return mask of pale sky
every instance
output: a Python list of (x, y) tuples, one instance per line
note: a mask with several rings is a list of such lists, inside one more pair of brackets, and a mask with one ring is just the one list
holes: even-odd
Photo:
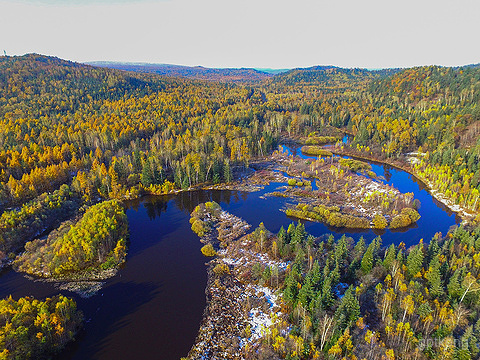
[(400, 1), (378, 0), (162, 0), (0, 0), (0, 52), (6, 51), (8, 55), (21, 55), (34, 52), (80, 62), (97, 60), (178, 64), (194, 66), (219, 67), (291, 68), (318, 65), (335, 65), (343, 67), (383, 68), (436, 64), (450, 66), (480, 63), (480, 0), (404, 0)]

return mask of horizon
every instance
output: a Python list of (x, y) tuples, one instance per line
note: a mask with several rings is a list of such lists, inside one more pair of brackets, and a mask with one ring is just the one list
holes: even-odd
[(240, 70), (242, 69), (259, 71), (267, 73), (270, 71), (275, 72), (286, 72), (292, 70), (307, 70), (316, 67), (330, 67), (342, 69), (358, 69), (370, 71), (392, 70), (397, 69), (406, 69), (418, 67), (432, 66), (457, 68), (480, 65), (480, 62), (457, 65), (450, 65), (430, 64), (418, 65), (407, 67), (395, 67), (373, 68), (367, 68), (355, 66), (353, 67), (345, 67), (329, 64), (316, 64), (304, 67), (299, 66), (288, 68), (258, 67), (248, 67), (244, 66), (236, 67), (211, 67), (203, 65), (188, 65), (169, 63), (157, 63), (141, 61), (126, 61), (104, 60), (79, 61), (62, 58), (56, 55), (50, 55), (32, 52), (21, 54), (8, 54), (8, 51), (4, 56), (3, 51), (0, 57), (20, 57), (30, 55), (36, 55), (61, 59), (62, 60), (74, 62), (80, 64), (95, 66), (100, 66), (100, 64), (115, 64), (124, 65), (143, 66), (147, 65), (158, 66), (174, 66), (190, 68), (194, 68), (198, 67), (206, 69), (223, 69)]
[(0, 38), (0, 51), (6, 50), (8, 55), (40, 53), (82, 63), (96, 61), (139, 62), (220, 68), (262, 68), (281, 69), (304, 68), (322, 64), (331, 64), (344, 68), (385, 69), (432, 65), (447, 66), (460, 66), (478, 63), (480, 59), (480, 48), (474, 46), (480, 27), (476, 17), (480, 10), (480, 4), (470, 0), (460, 0), (453, 5), (446, 1), (425, 0), (421, 2), (409, 0), (400, 4), (378, 0), (367, 0), (361, 3), (353, 0), (333, 1), (298, 0), (294, 5), (289, 1), (247, 0), (241, 3), (230, 0), (102, 0), (0, 0), (0, 12), (7, 15), (0, 24), (0, 33), (9, 35)]

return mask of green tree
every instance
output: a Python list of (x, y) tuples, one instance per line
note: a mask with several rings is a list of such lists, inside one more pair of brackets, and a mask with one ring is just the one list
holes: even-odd
[(383, 263), (384, 267), (388, 270), (389, 270), (396, 258), (396, 253), (395, 246), (392, 244), (391, 244), (388, 249), (385, 256)]
[(444, 291), (441, 275), (440, 268), (440, 264), (436, 256), (431, 262), (428, 270), (425, 275), (426, 279), (428, 280), (430, 292), (433, 296), (437, 297), (443, 295)]
[(353, 325), (358, 319), (360, 315), (360, 305), (356, 296), (354, 287), (350, 286), (346, 291), (335, 313), (335, 318), (337, 323), (342, 331), (347, 328)]
[(412, 248), (407, 258), (407, 269), (409, 274), (413, 277), (417, 275), (421, 270), (423, 266), (423, 261), (424, 257), (423, 252), (423, 244), (421, 243)]
[(142, 171), (141, 176), (141, 181), (143, 186), (148, 187), (154, 182), (154, 178), (153, 173), (149, 159), (145, 159), (143, 163)]
[(372, 270), (374, 262), (374, 253), (375, 241), (372, 241), (369, 245), (362, 259), (361, 264), (361, 268), (364, 274), (367, 274)]

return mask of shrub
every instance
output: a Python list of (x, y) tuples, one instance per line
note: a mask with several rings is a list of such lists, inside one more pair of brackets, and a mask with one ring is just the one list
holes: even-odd
[(303, 146), (301, 149), (302, 153), (309, 155), (320, 156), (331, 156), (333, 155), (330, 151), (326, 150), (319, 146), (313, 145), (311, 146)]
[(380, 214), (376, 214), (373, 219), (373, 227), (376, 229), (385, 229), (388, 225), (388, 223), (384, 216)]
[(312, 135), (307, 138), (305, 142), (308, 145), (321, 145), (331, 143), (335, 143), (338, 139), (337, 137), (333, 136), (316, 136)]
[(222, 276), (230, 273), (230, 270), (228, 266), (224, 263), (220, 263), (215, 266), (213, 270), (216, 275), (218, 276)]
[(204, 225), (202, 220), (196, 219), (195, 219), (191, 226), (192, 231), (193, 231), (200, 237), (204, 236), (206, 232), (206, 229)]
[(404, 214), (400, 214), (400, 215), (395, 216), (390, 223), (390, 228), (393, 229), (405, 227), (411, 224), (412, 222), (409, 216)]
[(291, 186), (295, 186), (297, 182), (296, 181), (295, 179), (288, 179), (288, 185)]
[(209, 243), (207, 244), (201, 248), (201, 251), (203, 255), (208, 257), (212, 257), (216, 255), (216, 252), (213, 247), (212, 244)]
[(401, 214), (406, 215), (410, 218), (411, 222), (413, 223), (419, 220), (421, 216), (420, 215), (417, 210), (416, 210), (412, 208), (405, 208), (401, 210)]

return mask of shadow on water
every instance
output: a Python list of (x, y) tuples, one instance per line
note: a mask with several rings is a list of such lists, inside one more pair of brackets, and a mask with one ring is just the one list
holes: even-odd
[[(127, 262), (114, 278), (107, 280), (98, 294), (86, 300), (70, 292), (60, 291), (65, 295), (74, 297), (88, 321), (76, 342), (72, 344), (59, 356), (58, 360), (87, 359), (177, 359), (186, 356), (196, 337), (205, 305), (205, 289), (207, 278), (205, 267), (206, 259), (201, 255), (199, 238), (190, 230), (189, 215), (199, 203), (215, 200), (227, 211), (242, 218), (255, 228), (262, 221), (271, 232), (278, 232), (281, 226), (286, 227), (295, 220), (287, 217), (282, 211), (292, 200), (264, 195), (286, 184), (272, 183), (262, 190), (251, 193), (221, 190), (204, 190), (184, 192), (175, 195), (161, 196), (150, 196), (126, 203), (130, 235)], [(438, 230), (445, 234), (451, 226), (459, 223), (454, 214), (448, 211), (430, 195), (423, 184), (409, 174), (394, 168), (372, 163), (373, 172), (385, 178), (384, 182), (397, 188), (402, 192), (412, 192), (421, 203), (421, 219), (411, 227), (394, 231), (360, 231), (332, 228), (320, 223), (304, 221), (307, 232), (317, 236), (333, 233), (346, 235), (358, 240), (362, 236), (369, 242), (380, 234), (384, 245), (403, 242), (408, 246), (423, 238), (427, 243)], [(0, 274), (0, 298), (11, 295), (15, 298), (31, 295), (41, 299), (59, 293), (53, 284), (29, 280), (8, 268)], [(307, 158), (296, 149), (290, 149), (291, 153)]]
[[(118, 352), (116, 353), (108, 350), (111, 339), (107, 334), (119, 333), (130, 325), (129, 316), (136, 313), (139, 308), (151, 301), (154, 297), (158, 295), (159, 288), (153, 284), (139, 284), (132, 282), (126, 283), (117, 283), (108, 287), (109, 296), (103, 296), (102, 291), (92, 299), (77, 299), (77, 303), (84, 313), (86, 323), (84, 329), (77, 335), (77, 341), (69, 345), (57, 358), (58, 360), (69, 359), (115, 359), (126, 358), (129, 351), (117, 346)], [(125, 340), (128, 343), (131, 339), (127, 337)], [(115, 301), (111, 301), (111, 296), (115, 297)], [(134, 352), (131, 358), (134, 358)]]

